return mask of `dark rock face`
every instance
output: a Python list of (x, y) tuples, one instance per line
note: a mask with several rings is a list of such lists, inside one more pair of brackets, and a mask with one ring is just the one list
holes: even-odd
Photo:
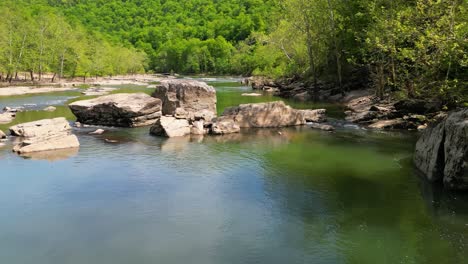
[(417, 143), (414, 158), (414, 162), (417, 168), (423, 172), (430, 181), (442, 181), (446, 189), (468, 189), (468, 108), (460, 111), (450, 113), (448, 117), (435, 126), (427, 128)]
[[(211, 113), (212, 118), (216, 117), (216, 105), (217, 103), (216, 90), (212, 87), (203, 82), (188, 80), (165, 80), (158, 85), (152, 96), (161, 100), (162, 102), (162, 114), (165, 115), (175, 116), (183, 113), (186, 119), (194, 120), (196, 116), (207, 112)], [(208, 122), (212, 120), (204, 120)]]
[(133, 94), (116, 94), (104, 96), (89, 100), (78, 101), (68, 105), (77, 118), (77, 121), (84, 124), (123, 127), (135, 127), (151, 125), (161, 116), (161, 100), (152, 97), (143, 93), (137, 93)]

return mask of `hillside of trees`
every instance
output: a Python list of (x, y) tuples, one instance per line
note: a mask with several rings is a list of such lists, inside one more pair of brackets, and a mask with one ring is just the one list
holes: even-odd
[(43, 3), (38, 4), (26, 3), (29, 1), (13, 1), (5, 0), (0, 3), (0, 56), (0, 79), (8, 81), (18, 78), (18, 72), (28, 72), (30, 79), (41, 80), (44, 73), (54, 73), (55, 78), (72, 77), (99, 76), (145, 72), (146, 54), (131, 47), (125, 47), (119, 44), (113, 44), (105, 39), (100, 34), (96, 34), (79, 24), (70, 24), (68, 19), (55, 9)]
[(223, 1), (203, 0), (5, 0), (0, 3), (0, 70), (3, 79), (14, 78), (17, 72), (28, 72), (40, 79), (43, 72), (54, 72), (58, 77), (95, 76), (143, 72), (172, 72), (184, 74), (214, 74), (261, 75), (277, 78), (294, 78), (307, 81), (316, 95), (320, 81), (331, 82), (344, 93), (349, 76), (361, 74), (382, 98), (391, 93), (403, 97), (425, 97), (442, 98), (453, 103), (467, 102), (468, 62), (468, 3), (464, 0), (230, 0)]

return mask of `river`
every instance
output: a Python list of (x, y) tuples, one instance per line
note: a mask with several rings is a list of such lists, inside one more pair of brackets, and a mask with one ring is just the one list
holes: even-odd
[[(92, 136), (87, 134), (92, 128), (75, 130), (81, 144), (79, 151), (63, 151), (47, 156), (20, 157), (11, 152), (11, 142), (0, 148), (0, 261), (7, 264), (160, 263), (192, 263), (196, 264), (223, 263), (266, 263), (270, 264), (321, 263), (463, 263), (468, 259), (468, 196), (460, 193), (446, 193), (420, 179), (410, 163), (416, 134), (405, 132), (372, 132), (339, 122), (342, 110), (338, 106), (287, 102), (298, 108), (326, 107), (338, 128), (334, 133), (318, 131), (306, 127), (252, 130), (235, 135), (164, 139), (149, 135), (148, 128), (112, 129), (104, 135)], [(74, 118), (65, 103), (83, 98), (78, 91), (67, 92), (0, 98), (0, 106), (25, 106), (28, 111), (19, 113), (15, 123), (65, 115), (72, 122)], [(239, 79), (216, 78), (208, 80), (218, 91), (218, 112), (226, 107), (243, 103), (279, 100), (273, 96), (245, 97), (240, 95), (251, 90), (239, 84)], [(154, 91), (143, 86), (119, 86), (117, 92)], [(59, 108), (54, 113), (36, 111), (52, 104)], [(109, 143), (106, 139), (115, 140), (119, 143)]]

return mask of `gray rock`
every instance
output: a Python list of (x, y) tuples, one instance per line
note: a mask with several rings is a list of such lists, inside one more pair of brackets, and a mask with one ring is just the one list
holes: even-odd
[(144, 93), (124, 94), (115, 94), (103, 96), (94, 99), (78, 101), (68, 105), (77, 118), (77, 121), (84, 124), (95, 125), (125, 127), (136, 127), (154, 124), (161, 115), (161, 100), (152, 97)]
[[(197, 112), (206, 111), (211, 112), (213, 116), (216, 116), (216, 102), (217, 104), (216, 90), (212, 87), (203, 82), (201, 82), (190, 80), (163, 80), (160, 85), (158, 85), (152, 97), (159, 98), (162, 102), (162, 111), (163, 115), (175, 116), (178, 108), (185, 110), (187, 112), (190, 120)], [(205, 121), (211, 121), (210, 119)]]
[(444, 185), (448, 189), (468, 189), (468, 108), (457, 112), (450, 113), (446, 119), (442, 120), (439, 124), (427, 128), (423, 133), (416, 145), (414, 160), (416, 167), (424, 173), (429, 180), (434, 181), (442, 180)]
[(204, 135), (208, 133), (208, 129), (204, 127), (204, 121), (202, 120), (198, 121), (195, 121), (192, 123), (191, 132), (192, 135)]
[(280, 101), (275, 102), (251, 104), (245, 104), (235, 107), (227, 108), (222, 115), (224, 121), (229, 119), (237, 123), (242, 128), (269, 128), (302, 125), (306, 123), (304, 111), (294, 109)]
[(317, 122), (315, 123), (326, 122), (327, 120), (326, 113), (326, 109), (317, 109), (315, 110), (298, 110), (303, 116), (304, 120), (307, 122)]
[(220, 119), (219, 121), (215, 121), (212, 126), (211, 130), (212, 134), (219, 135), (227, 134), (238, 133), (240, 132), (240, 127), (232, 120), (224, 120)]
[(44, 107), (43, 111), (52, 112), (56, 111), (56, 107), (52, 106), (49, 106), (45, 108)]
[(94, 131), (89, 133), (91, 135), (101, 135), (105, 133), (106, 131), (102, 129), (98, 129)]
[(406, 123), (405, 120), (404, 120), (400, 118), (396, 118), (398, 119), (384, 120), (380, 120), (375, 122), (370, 125), (369, 124), (369, 128), (376, 129), (393, 129), (404, 128)]
[(11, 112), (6, 112), (4, 113), (0, 113), (0, 124), (6, 124), (10, 123), (15, 119), (16, 115), (15, 113)]
[(176, 119), (175, 117), (167, 116), (163, 116), (157, 120), (155, 124), (150, 128), (150, 133), (157, 136), (172, 137), (178, 137), (188, 135), (190, 134), (191, 130), (188, 120), (184, 119)]
[(20, 154), (65, 149), (72, 148), (76, 148), (80, 146), (78, 139), (75, 135), (71, 134), (71, 128), (68, 122), (65, 118), (55, 118), (53, 119), (47, 119), (21, 124), (10, 127), (11, 134), (15, 136), (21, 137), (20, 143), (14, 146), (13, 151)]

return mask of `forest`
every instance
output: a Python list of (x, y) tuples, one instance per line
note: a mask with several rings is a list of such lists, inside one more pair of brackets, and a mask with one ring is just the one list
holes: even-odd
[(344, 93), (348, 77), (358, 73), (363, 75), (381, 98), (390, 92), (402, 97), (425, 97), (443, 98), (449, 103), (462, 104), (467, 102), (468, 62), (468, 23), (467, 2), (463, 0), (262, 0), (235, 0), (223, 1), (201, 0), (19, 0), (5, 0), (0, 5), (0, 12), (3, 18), (0, 22), (0, 70), (2, 79), (11, 80), (20, 72), (27, 72), (39, 79), (44, 72), (53, 72), (57, 77), (98, 76), (144, 72), (199, 74), (261, 75), (276, 78), (299, 78), (307, 81), (316, 93), (320, 82), (331, 82)]

